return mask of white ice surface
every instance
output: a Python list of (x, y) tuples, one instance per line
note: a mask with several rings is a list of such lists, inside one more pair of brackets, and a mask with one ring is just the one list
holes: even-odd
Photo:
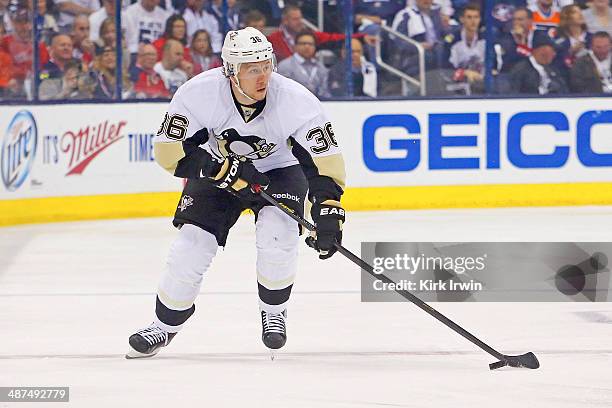
[[(244, 216), (232, 230), (227, 248), (218, 253), (197, 301), (197, 311), (169, 347), (151, 360), (124, 360), (128, 335), (152, 321), (154, 293), (164, 260), (175, 231), (166, 218), (35, 225), (0, 229), (0, 386), (70, 386), (70, 403), (51, 406), (88, 407), (442, 407), (515, 407), (554, 408), (612, 407), (612, 305), (605, 303), (437, 303), (435, 307), (504, 353), (536, 352), (542, 365), (539, 370), (507, 369), (489, 372), (487, 364), (495, 360), (409, 303), (360, 303), (358, 268), (339, 255), (322, 262), (302, 244), (299, 271), (289, 310), (288, 343), (272, 362), (260, 339), (260, 326), (256, 296), (254, 230), (252, 217)], [(612, 227), (612, 207), (562, 208), (348, 213), (344, 245), (358, 253), (360, 241), (610, 241)], [(0, 407), (39, 407), (47, 405), (0, 403)]]

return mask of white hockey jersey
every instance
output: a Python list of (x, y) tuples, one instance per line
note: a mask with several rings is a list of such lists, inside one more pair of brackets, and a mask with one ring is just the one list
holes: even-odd
[(127, 47), (130, 53), (137, 53), (139, 43), (152, 43), (164, 34), (166, 20), (171, 16), (169, 12), (157, 6), (150, 12), (144, 9), (139, 1), (127, 7), (123, 15), (125, 22)]
[(270, 78), (265, 105), (258, 115), (246, 121), (238, 110), (231, 92), (230, 80), (223, 75), (221, 67), (200, 74), (180, 87), (171, 102), (165, 119), (154, 140), (156, 161), (174, 175), (178, 162), (190, 152), (183, 146), (190, 143), (190, 138), (199, 139), (205, 133), (207, 137), (198, 141), (205, 142), (201, 147), (220, 162), (229, 155), (248, 158), (260, 172), (301, 164), (312, 188), (321, 175), (334, 181), (340, 195), (345, 183), (344, 162), (330, 121), (324, 112), (320, 101), (301, 84), (273, 72)]

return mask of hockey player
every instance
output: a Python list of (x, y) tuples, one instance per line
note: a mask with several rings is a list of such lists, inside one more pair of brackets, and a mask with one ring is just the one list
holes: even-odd
[(306, 193), (313, 204), (311, 214), (317, 228), (315, 246), (321, 259), (330, 258), (335, 251), (334, 242), (341, 242), (344, 213), (340, 203), (345, 181), (344, 162), (331, 125), (318, 99), (301, 85), (276, 73), (272, 46), (258, 30), (249, 27), (227, 33), (222, 50), (223, 67), (210, 70), (197, 76), (178, 89), (155, 139), (154, 149), (156, 161), (174, 176), (188, 179), (172, 221), (179, 230), (168, 257), (166, 268), (158, 288), (154, 323), (130, 336), (128, 358), (149, 357), (168, 344), (195, 310), (194, 302), (199, 292), (203, 275), (208, 269), (219, 246), (224, 246), (229, 232), (243, 210), (249, 208), (255, 213), (257, 258), (256, 267), (263, 342), (270, 349), (282, 348), (286, 341), (286, 310), (296, 272), (299, 237), (299, 225), (278, 208), (268, 205), (250, 186), (260, 185), (284, 206), (303, 216)]

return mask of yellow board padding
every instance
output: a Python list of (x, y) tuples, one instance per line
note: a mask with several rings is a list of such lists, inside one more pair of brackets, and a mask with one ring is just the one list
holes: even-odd
[[(433, 186), (383, 187), (348, 188), (342, 199), (342, 204), (348, 211), (371, 210), (466, 208), (513, 207), (526, 206), (566, 206), (589, 205), (612, 205), (612, 183), (562, 183), (558, 184), (512, 184)], [(28, 199), (0, 200), (0, 226), (35, 223), (103, 219), (163, 216), (172, 216), (177, 206), (180, 196), (180, 192), (165, 192), (163, 193), (148, 193), (36, 198)]]

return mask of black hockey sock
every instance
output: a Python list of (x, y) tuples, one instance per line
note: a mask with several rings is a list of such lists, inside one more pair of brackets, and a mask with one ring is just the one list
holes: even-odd
[(161, 322), (170, 326), (179, 326), (183, 324), (195, 311), (195, 304), (190, 307), (189, 309), (180, 311), (170, 309), (163, 304), (157, 296), (156, 301), (156, 314), (158, 318)]

